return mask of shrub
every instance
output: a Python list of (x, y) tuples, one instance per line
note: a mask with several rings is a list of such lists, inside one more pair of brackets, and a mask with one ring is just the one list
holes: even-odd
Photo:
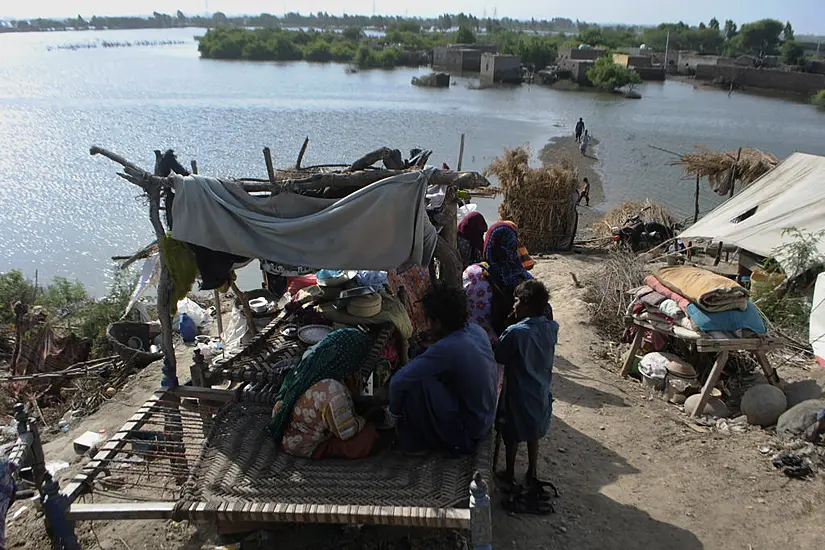
[(342, 31), (342, 36), (346, 39), (355, 42), (359, 42), (363, 34), (361, 28), (357, 27), (348, 27)]
[(641, 78), (636, 72), (613, 62), (612, 55), (609, 51), (605, 56), (599, 58), (587, 72), (588, 79), (596, 86), (611, 91), (627, 86), (632, 86), (641, 83)]
[(456, 43), (461, 44), (472, 44), (476, 42), (476, 36), (469, 27), (464, 26), (460, 26), (456, 34)]
[(323, 40), (315, 40), (306, 46), (304, 50), (303, 56), (307, 61), (325, 62), (333, 60), (333, 55), (329, 43)]
[(13, 304), (18, 301), (27, 304), (31, 304), (35, 298), (35, 287), (27, 280), (19, 270), (12, 270), (5, 273), (0, 273), (0, 324), (8, 324), (14, 322), (15, 318), (13, 308)]
[(358, 66), (363, 68), (374, 67), (378, 64), (378, 60), (373, 49), (366, 45), (361, 45), (355, 54), (354, 61)]
[(817, 92), (811, 99), (811, 103), (821, 109), (825, 109), (825, 89), (824, 89)]

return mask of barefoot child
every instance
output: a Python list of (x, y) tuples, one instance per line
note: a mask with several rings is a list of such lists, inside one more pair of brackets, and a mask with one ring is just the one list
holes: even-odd
[(526, 476), (526, 487), (532, 491), (540, 491), (542, 484), (537, 477), (537, 461), (539, 441), (549, 430), (552, 411), (551, 379), (559, 325), (548, 314), (549, 293), (543, 283), (533, 279), (522, 282), (515, 290), (514, 315), (517, 322), (506, 329), (495, 348), (496, 360), (505, 366), (506, 384), (503, 397), (504, 416), (503, 439), (506, 449), (506, 470), (501, 481), (515, 485), (515, 462), (519, 444), (526, 441), (529, 464)]

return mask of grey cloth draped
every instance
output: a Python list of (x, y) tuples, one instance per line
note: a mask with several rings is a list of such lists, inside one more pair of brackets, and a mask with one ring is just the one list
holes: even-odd
[(263, 259), (287, 265), (334, 269), (386, 270), (395, 268), (409, 259), (421, 266), (429, 265), (437, 239), (437, 233), (427, 217), (424, 198), (431, 170), (400, 174), (369, 185), (342, 199), (326, 199), (310, 197), (285, 191), (273, 196), (259, 197), (248, 194), (237, 184), (200, 176), (174, 177), (175, 198), (172, 210), (174, 222), (172, 236), (176, 239), (214, 250), (246, 257)]

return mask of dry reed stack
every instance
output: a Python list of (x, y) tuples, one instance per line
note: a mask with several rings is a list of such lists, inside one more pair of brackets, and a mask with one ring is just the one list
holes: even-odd
[(656, 222), (671, 228), (677, 222), (667, 207), (653, 202), (648, 199), (641, 201), (626, 201), (613, 208), (607, 213), (603, 219), (593, 224), (590, 228), (594, 237), (602, 237), (606, 238), (611, 236), (613, 227), (623, 227), (626, 221), (631, 217), (635, 215), (639, 215), (645, 223), (652, 222)]
[(778, 159), (772, 154), (749, 148), (742, 148), (741, 153), (737, 151), (723, 152), (712, 151), (703, 147), (696, 147), (693, 152), (681, 155), (679, 159), (670, 163), (672, 165), (682, 166), (686, 175), (700, 178), (706, 176), (713, 191), (720, 195), (726, 195), (730, 192), (729, 181), (729, 171), (735, 166), (733, 179), (741, 182), (743, 186), (747, 186), (773, 168), (778, 164)]
[(535, 252), (566, 248), (571, 241), (571, 233), (575, 232), (576, 213), (573, 201), (573, 195), (580, 185), (572, 162), (566, 158), (547, 166), (535, 168), (529, 166), (530, 150), (524, 146), (505, 150), (504, 155), (493, 160), (487, 171), (498, 178), (503, 197), (499, 212), (502, 219), (512, 221), (518, 225), (520, 238), (528, 249)]

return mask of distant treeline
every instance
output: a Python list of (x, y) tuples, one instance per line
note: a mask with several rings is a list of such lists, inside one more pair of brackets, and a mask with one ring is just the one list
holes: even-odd
[(255, 16), (228, 17), (223, 12), (217, 12), (210, 16), (189, 16), (178, 10), (175, 15), (154, 12), (152, 17), (102, 17), (96, 16), (86, 19), (79, 15), (75, 18), (61, 19), (46, 19), (12, 20), (4, 24), (0, 21), (0, 32), (29, 32), (63, 30), (172, 28), (191, 27), (210, 28), (220, 26), (254, 27), (258, 28), (301, 27), (321, 29), (354, 27), (383, 29), (400, 22), (411, 21), (420, 27), (430, 29), (447, 30), (465, 26), (477, 31), (492, 26), (518, 31), (557, 32), (575, 32), (582, 23), (565, 18), (519, 20), (508, 18), (479, 18), (471, 14), (445, 14), (431, 18), (412, 18), (378, 15), (369, 16), (349, 15), (338, 16), (323, 12), (311, 14), (288, 13), (279, 17), (265, 13)]

